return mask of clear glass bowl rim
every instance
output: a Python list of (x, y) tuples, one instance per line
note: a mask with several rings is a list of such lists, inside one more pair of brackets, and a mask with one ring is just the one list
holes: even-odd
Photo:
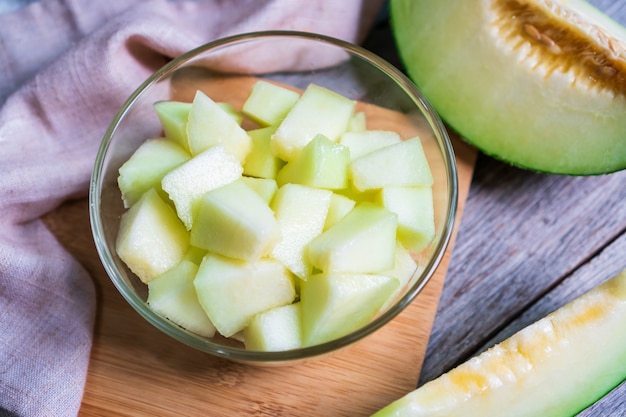
[[(311, 358), (332, 352), (363, 339), (396, 317), (414, 300), (431, 278), (442, 259), (451, 237), (456, 215), (458, 196), (458, 182), (456, 162), (452, 145), (442, 121), (426, 98), (406, 75), (384, 59), (360, 46), (347, 41), (316, 33), (286, 30), (271, 30), (244, 33), (225, 37), (206, 43), (178, 56), (149, 76), (125, 101), (107, 129), (97, 153), (89, 187), (89, 212), (92, 233), (98, 254), (108, 276), (126, 301), (147, 321), (169, 336), (189, 346), (216, 356), (238, 361), (264, 363), (294, 361)], [(333, 45), (368, 62), (393, 80), (415, 103), (433, 131), (446, 168), (446, 177), (448, 181), (446, 214), (440, 238), (434, 251), (434, 255), (428, 262), (420, 276), (399, 300), (386, 311), (365, 326), (343, 337), (318, 345), (285, 351), (269, 352), (254, 351), (218, 344), (187, 332), (153, 312), (127, 283), (115, 264), (106, 242), (100, 209), (100, 194), (102, 186), (102, 169), (112, 139), (120, 123), (145, 90), (193, 58), (214, 49), (249, 41), (283, 37), (298, 38)]]

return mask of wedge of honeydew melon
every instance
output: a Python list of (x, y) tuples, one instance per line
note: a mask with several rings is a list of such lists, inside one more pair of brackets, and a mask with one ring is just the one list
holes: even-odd
[(119, 257), (142, 282), (147, 283), (179, 263), (183, 258), (189, 246), (189, 234), (171, 207), (161, 199), (155, 189), (150, 189), (132, 207), (121, 216), (120, 225), (116, 242), (116, 251)]
[(273, 212), (266, 201), (240, 179), (207, 192), (199, 199), (198, 210), (190, 235), (190, 241), (192, 245), (221, 255), (243, 260), (254, 261), (270, 253), (281, 237), (281, 230)]
[(155, 111), (160, 121), (166, 138), (175, 142), (189, 153), (189, 147), (187, 135), (187, 122), (192, 103), (169, 100), (156, 102), (154, 106)]
[(296, 303), (280, 306), (258, 314), (254, 317), (243, 331), (244, 341), (246, 349), (250, 350), (267, 351), (281, 351), (298, 348), (302, 346), (301, 326), (301, 315), (300, 302)]
[(174, 141), (164, 138), (155, 138), (144, 141), (125, 163), (119, 168), (118, 184), (125, 208), (131, 207), (148, 189), (155, 188), (164, 199), (168, 197), (161, 187), (161, 180), (168, 172), (190, 159), (190, 155)]
[(209, 253), (201, 263), (194, 282), (199, 302), (220, 334), (226, 337), (232, 336), (245, 328), (255, 315), (279, 306), (291, 304), (294, 300), (296, 295), (293, 282), (294, 278), (284, 266), (276, 261), (266, 258), (253, 262), (247, 262)]
[(241, 177), (243, 170), (241, 164), (235, 156), (226, 150), (224, 146), (220, 144), (212, 147), (192, 158), (188, 161), (174, 169), (164, 176), (161, 183), (163, 189), (174, 203), (179, 217), (190, 231), (195, 213), (195, 206), (202, 195), (211, 190), (232, 182)]
[(276, 126), (270, 126), (262, 128), (247, 131), (252, 143), (252, 148), (243, 165), (243, 173), (248, 176), (263, 178), (275, 178), (279, 170), (283, 167), (285, 163), (274, 155), (271, 149), (270, 143), (272, 134), (276, 131)]
[(351, 131), (343, 133), (340, 139), (339, 143), (349, 148), (350, 152), (350, 159), (356, 159), (359, 157), (376, 150), (393, 144), (399, 143), (401, 139), (400, 135), (396, 132), (391, 131), (373, 130), (365, 130), (357, 132)]
[(444, 416), (517, 417), (567, 417), (575, 415), (626, 379), (626, 276), (626, 270), (613, 278), (515, 334), (508, 339), (398, 400), (376, 413), (375, 417), (440, 417)]
[(196, 155), (215, 145), (221, 144), (231, 153), (236, 156), (240, 163), (244, 162), (252, 147), (252, 143), (250, 138), (246, 132), (231, 115), (220, 105), (214, 101), (200, 90), (195, 94), (189, 114), (187, 125), (187, 132), (189, 149), (192, 155)]
[(348, 184), (348, 165), (350, 161), (350, 152), (347, 147), (332, 141), (320, 134), (315, 136), (300, 152), (294, 159), (286, 164), (278, 173), (276, 179), (279, 185), (283, 185), (289, 183), (295, 183), (313, 187), (333, 190), (346, 188)]
[(305, 90), (301, 96), (280, 124), (272, 137), (271, 146), (275, 155), (285, 161), (289, 161), (295, 158), (302, 148), (308, 144), (316, 135), (320, 134), (325, 136), (332, 141), (336, 142), (342, 133), (347, 130), (351, 118), (354, 112), (356, 102), (328, 89), (311, 83)]
[(258, 194), (265, 202), (269, 204), (272, 200), (275, 194), (278, 189), (278, 186), (275, 180), (270, 178), (260, 178), (243, 176), (241, 179), (244, 183)]
[(432, 1), (394, 0), (390, 3), (391, 23), (400, 55), (408, 73), (445, 121), (470, 142), (488, 154), (521, 167), (544, 172), (579, 175), (612, 172), (626, 167), (626, 117), (626, 30), (586, 2), (580, 0), (466, 1), (461, 5), (455, 0)]
[(286, 115), (300, 97), (300, 95), (296, 92), (264, 80), (260, 80), (254, 84), (250, 93), (243, 105), (242, 109), (242, 113), (254, 121), (264, 126), (278, 125), (284, 119)]
[(294, 274), (302, 279), (307, 279), (311, 275), (312, 267), (306, 251), (311, 241), (322, 232), (330, 205), (332, 195), (332, 191), (295, 184), (286, 184), (278, 189), (271, 205), (273, 211), (280, 230), (281, 237), (271, 252), (270, 256), (279, 261)]
[(324, 272), (375, 273), (393, 268), (396, 241), (397, 215), (379, 206), (369, 203), (362, 203), (357, 205), (337, 223), (313, 239), (309, 244), (308, 253), (309, 259), (313, 266)]
[(435, 235), (434, 209), (433, 200), (432, 187), (428, 186), (426, 187), (385, 187), (379, 192), (378, 200), (382, 206), (398, 215), (398, 223), (397, 236), (399, 241), (408, 249), (416, 253), (422, 250), (431, 242)]
[(330, 204), (324, 226), (324, 230), (328, 229), (334, 225), (353, 209), (356, 204), (356, 202), (346, 196), (339, 194), (333, 193), (331, 197)]
[(359, 191), (371, 190), (391, 186), (430, 186), (434, 183), (428, 162), (419, 138), (415, 137), (411, 139), (378, 149), (353, 160), (350, 164), (349, 171), (354, 187)]
[(198, 265), (188, 260), (183, 260), (179, 264), (152, 280), (148, 284), (148, 295), (147, 302), (150, 308), (158, 314), (192, 332), (205, 337), (213, 337), (216, 330), (212, 323), (202, 308), (198, 301), (193, 282), (198, 269)]
[(300, 295), (303, 345), (308, 346), (323, 343), (343, 336), (369, 323), (399, 284), (396, 278), (380, 275), (370, 274), (324, 273), (311, 276), (307, 281), (301, 282)]

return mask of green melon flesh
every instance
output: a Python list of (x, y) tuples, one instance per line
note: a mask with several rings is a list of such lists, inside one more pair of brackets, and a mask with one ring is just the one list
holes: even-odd
[(454, 0), (392, 0), (390, 4), (391, 22), (399, 52), (407, 72), (445, 121), (471, 143), (487, 154), (521, 167), (537, 171), (575, 175), (590, 175), (626, 169), (626, 30), (582, 0), (468, 0), (461, 2)]
[(626, 270), (618, 275), (476, 357), (392, 403), (373, 416), (378, 417), (440, 417), (444, 416), (485, 417), (560, 417), (573, 416), (626, 379), (626, 287)]

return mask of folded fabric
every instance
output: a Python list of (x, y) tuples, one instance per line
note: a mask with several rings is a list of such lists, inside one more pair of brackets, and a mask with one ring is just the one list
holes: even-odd
[(89, 362), (96, 302), (93, 284), (86, 271), (63, 249), (39, 218), (68, 199), (86, 195), (93, 162), (104, 131), (123, 101), (149, 75), (173, 57), (211, 40), (231, 34), (270, 29), (289, 29), (318, 32), (355, 42), (361, 41), (381, 4), (381, 0), (304, 1), (290, 0), (195, 0), (109, 0), (102, 2), (83, 0), (15, 0), (0, 7), (0, 224), (0, 415), (33, 416), (71, 416), (79, 412)]

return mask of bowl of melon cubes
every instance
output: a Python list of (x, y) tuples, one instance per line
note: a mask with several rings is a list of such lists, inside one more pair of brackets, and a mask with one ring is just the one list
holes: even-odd
[(96, 158), (90, 189), (90, 215), (95, 243), (102, 262), (114, 285), (133, 308), (151, 324), (178, 341), (213, 355), (251, 364), (287, 364), (321, 357), (359, 341), (391, 321), (414, 300), (440, 264), (453, 228), (457, 199), (457, 173), (452, 146), (440, 119), (416, 87), (398, 69), (359, 46), (326, 36), (300, 32), (270, 31), (233, 36), (204, 45), (173, 60), (146, 80), (127, 100), (107, 130)]

